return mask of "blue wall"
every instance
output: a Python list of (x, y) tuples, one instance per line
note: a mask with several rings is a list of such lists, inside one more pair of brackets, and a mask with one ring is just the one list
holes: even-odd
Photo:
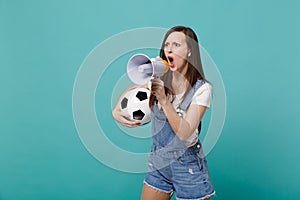
[[(169, 28), (175, 25), (186, 25), (192, 27), (197, 33), (202, 44), (216, 63), (223, 78), (227, 96), (227, 109), (226, 120), (222, 134), (217, 144), (207, 157), (213, 182), (218, 195), (215, 199), (227, 200), (232, 199), (295, 199), (300, 196), (299, 188), (300, 168), (299, 154), (300, 148), (299, 107), (300, 71), (300, 31), (299, 20), (300, 0), (280, 1), (263, 0), (199, 1), (192, 0), (154, 1), (103, 1), (18, 1), (0, 0), (0, 97), (0, 200), (27, 199), (139, 199), (143, 180), (146, 174), (134, 174), (121, 172), (107, 167), (94, 158), (81, 143), (74, 124), (72, 112), (72, 94), (74, 81), (78, 70), (85, 57), (101, 42), (113, 35), (129, 29), (144, 27), (158, 27)], [(117, 135), (120, 131), (112, 120), (110, 113), (106, 113), (108, 125), (113, 124), (110, 131)], [(113, 136), (114, 141), (119, 137)], [(136, 146), (142, 148), (141, 143)]]

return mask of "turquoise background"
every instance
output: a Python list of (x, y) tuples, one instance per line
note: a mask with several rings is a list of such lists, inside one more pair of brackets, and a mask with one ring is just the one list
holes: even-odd
[[(192, 27), (197, 33), (202, 44), (216, 63), (222, 75), (227, 95), (227, 117), (222, 134), (216, 146), (207, 157), (212, 179), (218, 195), (212, 199), (247, 199), (297, 199), (300, 195), (300, 162), (299, 158), (300, 144), (300, 135), (299, 118), (300, 82), (299, 78), (300, 34), (299, 20), (300, 1), (296, 0), (283, 1), (257, 0), (206, 1), (202, 0), (144, 1), (45, 1), (18, 1), (0, 0), (0, 121), (0, 200), (27, 199), (139, 199), (143, 180), (146, 174), (132, 174), (120, 172), (109, 168), (102, 164), (89, 153), (80, 141), (73, 121), (72, 110), (72, 91), (75, 78), (81, 64), (90, 51), (101, 42), (113, 35), (129, 29), (151, 26), (169, 28), (175, 25), (186, 25)], [(112, 120), (110, 113), (106, 113), (107, 127), (116, 135), (120, 130)], [(98, 106), (110, 106), (110, 102), (102, 102), (97, 94)], [(133, 144), (127, 139), (129, 145), (146, 149), (147, 145)], [(123, 75), (121, 72), (107, 76)], [(107, 84), (113, 84), (108, 77)], [(118, 140), (113, 135), (111, 140)]]

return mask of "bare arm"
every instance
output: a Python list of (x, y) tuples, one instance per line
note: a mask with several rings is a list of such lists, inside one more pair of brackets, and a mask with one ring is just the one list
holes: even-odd
[(199, 125), (200, 122), (207, 108), (205, 106), (195, 105), (190, 105), (188, 110), (187, 111), (186, 116), (184, 119), (178, 115), (176, 111), (171, 103), (167, 98), (164, 91), (164, 82), (159, 79), (153, 79), (152, 82), (152, 93), (154, 94), (161, 105), (166, 116), (173, 130), (179, 138), (181, 140), (185, 140), (191, 136), (191, 135)]
[(175, 110), (172, 104), (168, 100), (163, 104), (161, 104), (161, 105), (168, 120), (174, 132), (176, 133), (180, 140), (185, 140), (189, 138), (199, 125), (200, 122), (207, 108), (203, 106), (197, 105), (190, 105), (185, 118), (180, 117)]

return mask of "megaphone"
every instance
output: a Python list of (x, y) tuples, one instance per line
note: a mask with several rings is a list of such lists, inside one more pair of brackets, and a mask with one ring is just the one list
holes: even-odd
[(168, 62), (159, 57), (154, 58), (150, 58), (147, 56), (143, 54), (134, 54), (129, 60), (127, 66), (127, 73), (132, 82), (139, 85), (143, 85), (148, 83), (153, 77), (158, 78), (160, 77), (168, 71), (169, 67)]

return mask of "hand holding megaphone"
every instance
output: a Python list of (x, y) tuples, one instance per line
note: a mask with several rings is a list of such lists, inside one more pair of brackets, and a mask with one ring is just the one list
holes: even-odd
[(158, 78), (160, 77), (168, 71), (169, 67), (168, 62), (159, 57), (154, 58), (150, 58), (147, 56), (143, 54), (136, 54), (129, 59), (127, 66), (127, 73), (132, 82), (136, 83), (134, 84), (142, 85), (152, 83), (149, 81), (153, 78)]

